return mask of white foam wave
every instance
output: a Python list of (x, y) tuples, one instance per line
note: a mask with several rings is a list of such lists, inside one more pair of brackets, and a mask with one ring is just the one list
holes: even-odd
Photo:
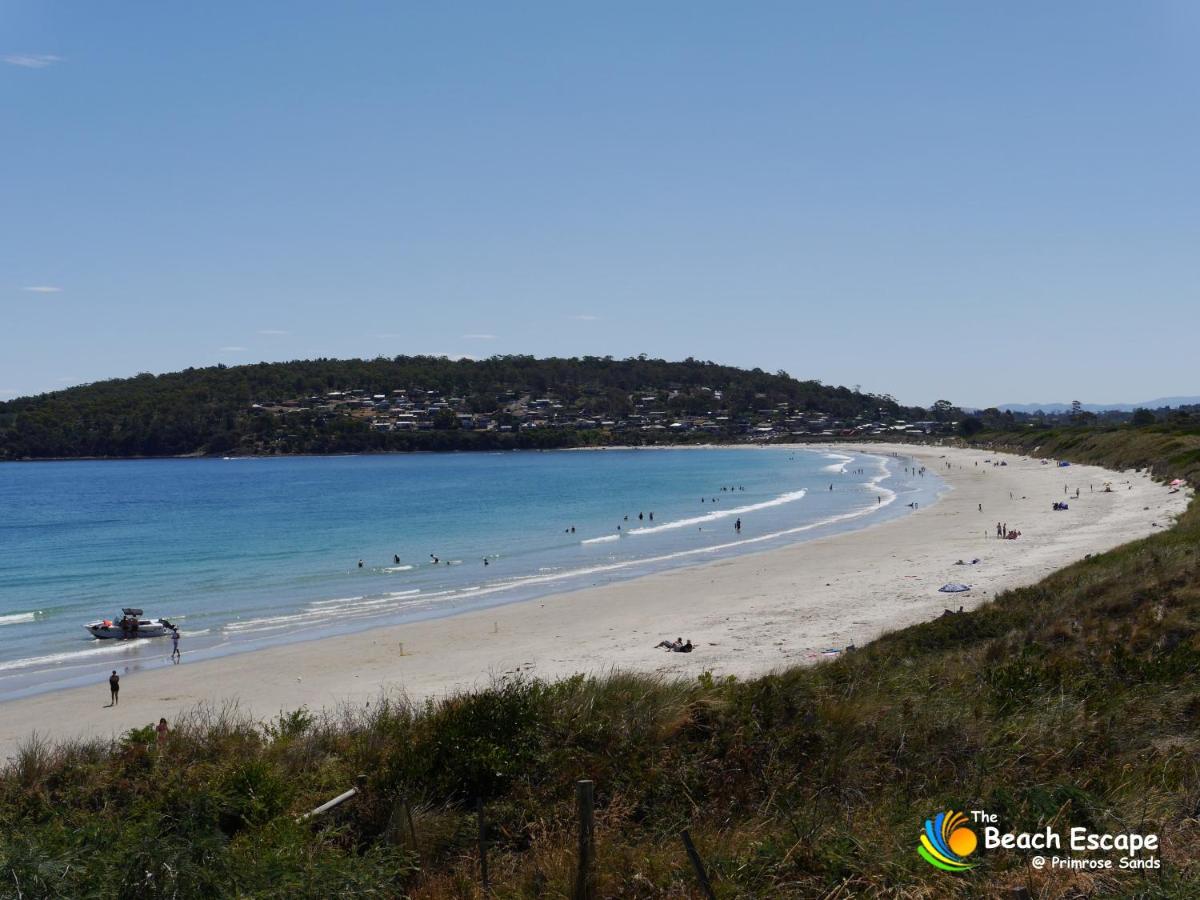
[(355, 597), (337, 598), (327, 600), (313, 601), (308, 605), (315, 607), (334, 606), (358, 601), (365, 598), (356, 595)]
[(0, 671), (6, 671), (37, 666), (73, 662), (87, 662), (92, 659), (134, 649), (143, 645), (139, 643), (130, 643), (122, 641), (118, 641), (111, 644), (105, 643), (97, 647), (90, 647), (86, 650), (63, 652), (35, 657), (0, 662)]
[(611, 542), (620, 540), (620, 534), (615, 534), (606, 536), (581, 540), (583, 541), (579, 542), (584, 545), (589, 544)]
[(29, 612), (0, 616), (0, 626), (4, 625), (24, 623), (35, 621), (41, 613), (41, 611), (33, 611)]
[(420, 588), (390, 593), (372, 598), (361, 597), (341, 598), (324, 601), (313, 601), (302, 611), (291, 614), (263, 617), (232, 622), (222, 627), (225, 633), (233, 635), (248, 635), (290, 628), (303, 627), (328, 622), (340, 623), (367, 615), (376, 615), (389, 606), (401, 606), (405, 598), (421, 594)]
[(807, 491), (803, 489), (782, 494), (770, 500), (738, 507), (716, 511), (702, 515), (672, 521), (658, 525), (636, 528), (628, 533), (635, 535), (645, 535), (714, 521), (744, 514), (758, 510), (782, 505), (800, 500), (806, 495)]
[(415, 565), (400, 565), (396, 566), (386, 567), (382, 570), (385, 572), (397, 572), (408, 571), (414, 569)]
[(847, 467), (854, 457), (832, 452), (823, 454), (823, 458), (837, 460), (838, 462), (823, 467), (821, 471), (839, 474), (845, 473)]

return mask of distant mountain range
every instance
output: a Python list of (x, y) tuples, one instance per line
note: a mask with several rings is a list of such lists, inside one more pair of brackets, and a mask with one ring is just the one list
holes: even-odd
[[(1154, 410), (1165, 407), (1172, 407), (1200, 405), (1200, 396), (1177, 396), (1159, 398), (1137, 403), (1115, 403), (1105, 404), (1083, 403), (1082, 409), (1089, 412), (1120, 411), (1128, 412), (1140, 408)], [(1070, 412), (1072, 408), (1071, 403), (1053, 402), (1051, 403), (1009, 403), (1001, 404), (996, 407), (1002, 411), (1009, 411), (1025, 413), (1035, 413), (1039, 411), (1050, 413)]]

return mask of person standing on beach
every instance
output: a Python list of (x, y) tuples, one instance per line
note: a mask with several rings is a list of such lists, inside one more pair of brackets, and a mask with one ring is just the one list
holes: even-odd
[(119, 700), (119, 677), (114, 669), (109, 677), (110, 695), (111, 698), (109, 706), (114, 706), (118, 704)]
[(155, 729), (157, 737), (157, 748), (161, 750), (166, 741), (169, 729), (165, 717), (161, 717)]
[(172, 641), (173, 649), (171, 655), (172, 660), (176, 663), (180, 662), (181, 656), (179, 646), (180, 637), (178, 629), (172, 630)]

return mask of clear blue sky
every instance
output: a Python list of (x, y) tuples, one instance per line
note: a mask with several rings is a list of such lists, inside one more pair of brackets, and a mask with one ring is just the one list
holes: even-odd
[(655, 3), (9, 2), (0, 11), (0, 397), (37, 392), (89, 380), (225, 362), (410, 353), (694, 356), (892, 393), (905, 402), (1133, 401), (1200, 391), (1196, 351), (1200, 301), (1200, 6), (1194, 3)]

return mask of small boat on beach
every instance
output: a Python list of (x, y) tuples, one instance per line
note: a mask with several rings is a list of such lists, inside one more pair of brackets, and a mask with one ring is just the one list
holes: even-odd
[(121, 639), (125, 640), (158, 637), (175, 632), (177, 627), (165, 619), (143, 619), (143, 610), (135, 608), (123, 608), (122, 617), (115, 621), (106, 619), (84, 625), (85, 629), (97, 639)]

